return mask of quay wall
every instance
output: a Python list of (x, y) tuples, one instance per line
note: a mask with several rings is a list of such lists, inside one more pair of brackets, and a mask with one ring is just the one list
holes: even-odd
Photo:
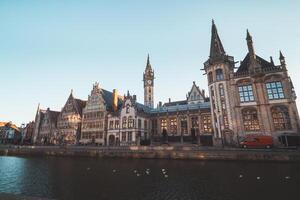
[(29, 146), (23, 147), (14, 146), (12, 147), (0, 147), (0, 156), (60, 156), (83, 157), (117, 158), (155, 159), (180, 159), (203, 160), (241, 161), (266, 161), (289, 162), (300, 162), (300, 150), (263, 150), (251, 149), (243, 150), (245, 149), (223, 148), (218, 149), (216, 148), (182, 147), (175, 147), (171, 146), (165, 147), (160, 146), (152, 147), (133, 146), (131, 147), (116, 147), (112, 148), (108, 147), (61, 147), (53, 146), (49, 147), (41, 146)]

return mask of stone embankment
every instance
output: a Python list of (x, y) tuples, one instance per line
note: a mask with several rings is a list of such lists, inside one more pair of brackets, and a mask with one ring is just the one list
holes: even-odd
[(132, 158), (155, 159), (181, 159), (204, 160), (242, 161), (267, 161), (290, 162), (300, 162), (300, 150), (275, 149), (268, 150), (264, 149), (249, 149), (227, 148), (209, 148), (193, 146), (155, 146), (151, 147), (147, 146), (115, 147), (97, 147), (75, 146), (67, 146), (62, 147), (56, 146), (2, 146), (0, 149), (0, 156), (61, 156), (84, 157), (97, 157), (104, 158), (108, 157), (113, 158)]

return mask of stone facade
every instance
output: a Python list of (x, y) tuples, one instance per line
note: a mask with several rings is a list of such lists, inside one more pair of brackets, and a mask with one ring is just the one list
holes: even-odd
[(75, 144), (77, 143), (80, 138), (81, 127), (82, 117), (82, 110), (86, 103), (85, 101), (78, 99), (74, 98), (72, 90), (71, 93), (66, 103), (62, 109), (58, 117), (57, 123), (58, 133), (60, 143)]
[(248, 134), (254, 134), (271, 135), (277, 143), (279, 137), (286, 134), (299, 134), (299, 118), (295, 100), (296, 97), (291, 79), (288, 75), (284, 56), (280, 53), (280, 64), (275, 66), (272, 56), (268, 61), (256, 55), (253, 44), (252, 38), (248, 30), (246, 39), (248, 48), (248, 52), (235, 71), (235, 64), (234, 57), (226, 54), (218, 34), (216, 26), (213, 21), (212, 30), (210, 54), (209, 58), (204, 64), (204, 69), (207, 74), (211, 106), (211, 111), (215, 140), (216, 143), (230, 144), (237, 144), (240, 138)]
[(91, 93), (88, 97), (87, 102), (74, 98), (72, 92), (57, 118), (57, 125), (56, 127), (54, 118), (50, 127), (46, 122), (51, 116), (47, 116), (46, 111), (39, 111), (35, 119), (34, 141), (38, 141), (39, 137), (56, 134), (52, 132), (57, 126), (57, 135), (62, 142), (74, 144), (78, 142), (82, 144), (91, 144), (115, 146), (121, 146), (162, 143), (193, 143), (203, 145), (237, 145), (240, 139), (249, 134), (272, 135), (277, 145), (281, 142), (280, 137), (298, 135), (300, 127), (298, 113), (295, 101), (296, 97), (292, 82), (288, 74), (284, 56), (280, 51), (279, 65), (275, 64), (272, 58), (268, 61), (255, 54), (252, 38), (248, 31), (246, 39), (249, 52), (237, 67), (234, 57), (226, 54), (214, 23), (212, 27), (211, 43), (209, 59), (204, 63), (204, 70), (207, 74), (209, 97), (205, 95), (205, 91), (200, 89), (194, 81), (191, 88), (184, 100), (164, 103), (159, 102), (158, 106), (154, 109), (154, 72), (150, 63), (149, 54), (147, 60), (145, 70), (143, 74), (144, 98), (144, 104), (138, 103), (135, 96), (128, 93), (122, 97), (118, 96), (117, 91), (110, 92), (100, 87), (98, 83), (94, 84)]

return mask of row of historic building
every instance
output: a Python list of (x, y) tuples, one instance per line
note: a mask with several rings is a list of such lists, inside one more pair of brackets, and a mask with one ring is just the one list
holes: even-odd
[(281, 141), (280, 137), (286, 135), (298, 135), (300, 127), (298, 113), (295, 100), (296, 96), (291, 79), (288, 74), (284, 56), (280, 51), (279, 65), (275, 64), (272, 58), (268, 61), (256, 55), (251, 36), (248, 31), (246, 37), (248, 52), (244, 59), (240, 63), (234, 62), (234, 57), (226, 54), (215, 25), (213, 21), (212, 27), (209, 59), (204, 64), (204, 68), (208, 81), (209, 98), (193, 81), (191, 89), (184, 100), (164, 103), (160, 103), (154, 109), (154, 73), (148, 56), (145, 70), (143, 75), (144, 89), (144, 103), (138, 103), (135, 95), (129, 95), (119, 96), (117, 90), (108, 91), (100, 87), (98, 83), (95, 83), (86, 101), (75, 98), (72, 91), (61, 111), (44, 110), (39, 107), (36, 113), (33, 135), (33, 142), (45, 144), (77, 143), (86, 144), (92, 143), (102, 145), (133, 145), (146, 144), (164, 141), (169, 142), (179, 142), (196, 143), (204, 145), (220, 144), (227, 145), (236, 145), (240, 138), (248, 134), (257, 134), (272, 135), (277, 143)]

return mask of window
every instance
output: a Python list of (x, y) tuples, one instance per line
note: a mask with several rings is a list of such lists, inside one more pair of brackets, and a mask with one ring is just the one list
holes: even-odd
[(128, 120), (128, 128), (134, 128), (134, 120), (131, 115), (130, 117), (129, 115)]
[(219, 84), (219, 91), (220, 97), (224, 97), (224, 88), (223, 84)]
[(203, 127), (203, 131), (207, 133), (211, 133), (212, 131), (212, 127), (211, 116), (209, 115), (203, 115), (202, 117)]
[(240, 98), (240, 102), (249, 102), (254, 101), (254, 97), (253, 92), (252, 85), (242, 85), (244, 86), (240, 86), (238, 87)]
[(128, 132), (128, 141), (132, 141), (132, 132)]
[(148, 125), (147, 120), (144, 120), (144, 129), (148, 129)]
[(119, 129), (119, 120), (115, 120), (115, 129)]
[(209, 72), (208, 75), (208, 83), (212, 83), (213, 81), (213, 76), (212, 72)]
[(114, 127), (114, 121), (112, 119), (109, 123), (109, 129), (113, 129)]
[(127, 128), (127, 117), (123, 117), (122, 122), (122, 128)]
[(141, 129), (141, 119), (138, 119), (138, 128)]
[(161, 119), (161, 130), (166, 129), (167, 131), (167, 120), (165, 119)]
[(268, 98), (269, 100), (276, 99), (282, 99), (284, 98), (284, 94), (282, 84), (282, 83), (278, 81), (276, 82), (272, 82), (266, 83), (267, 92)]
[(177, 118), (171, 118), (170, 121), (170, 133), (175, 134), (177, 133)]
[(271, 110), (273, 121), (274, 126), (275, 130), (287, 130), (291, 129), (290, 117), (289, 116), (288, 108), (284, 106), (275, 106), (277, 107), (273, 107)]
[(181, 133), (183, 134), (187, 134), (188, 133), (187, 126), (187, 119), (185, 116), (181, 118)]
[(126, 132), (122, 132), (122, 141), (126, 141)]
[(126, 113), (129, 113), (130, 111), (130, 105), (128, 103), (126, 106)]
[(198, 121), (198, 117), (194, 116), (196, 117), (191, 117), (192, 128), (193, 128), (197, 129), (198, 127), (198, 123), (199, 125)]
[(223, 80), (224, 78), (223, 74), (223, 70), (221, 69), (217, 69), (216, 72), (216, 80), (218, 81), (219, 80)]
[(242, 115), (244, 127), (245, 131), (259, 131), (260, 129), (260, 127), (258, 117), (257, 111), (254, 109), (245, 109), (242, 111)]

